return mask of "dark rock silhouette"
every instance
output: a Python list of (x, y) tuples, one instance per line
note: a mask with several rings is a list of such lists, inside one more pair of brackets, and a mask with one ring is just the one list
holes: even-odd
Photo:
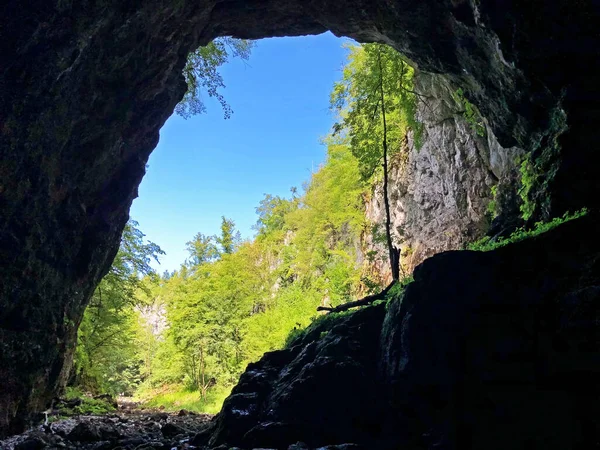
[(368, 448), (396, 449), (400, 448), (489, 449), (597, 449), (600, 385), (597, 380), (600, 373), (600, 236), (594, 233), (600, 223), (596, 216), (568, 223), (542, 236), (490, 252), (448, 252), (433, 256), (415, 269), (415, 281), (391, 304), (369, 307), (342, 318), (330, 329), (317, 328), (289, 349), (266, 354), (257, 364), (251, 364), (209, 428), (192, 439), (191, 444), (215, 446), (224, 443), (245, 448), (285, 448), (299, 440), (312, 447), (350, 441)]

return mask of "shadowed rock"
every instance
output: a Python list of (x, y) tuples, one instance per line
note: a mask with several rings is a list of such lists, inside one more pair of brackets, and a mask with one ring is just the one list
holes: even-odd
[(423, 448), (501, 450), (506, 449), (590, 449), (598, 443), (600, 347), (600, 238), (595, 232), (600, 223), (598, 216), (573, 221), (541, 236), (489, 252), (446, 252), (428, 259), (415, 270), (415, 281), (387, 306), (372, 306), (340, 319), (333, 328), (317, 328), (290, 349), (266, 354), (258, 363), (250, 365), (210, 428), (198, 435), (191, 443), (215, 445), (225, 443), (247, 448), (262, 447), (284, 448), (300, 440), (312, 447), (347, 442), (378, 449)]

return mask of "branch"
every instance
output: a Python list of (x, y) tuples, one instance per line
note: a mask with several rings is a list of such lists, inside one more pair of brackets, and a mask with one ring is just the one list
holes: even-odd
[(396, 280), (393, 280), (384, 290), (378, 293), (367, 296), (359, 300), (354, 301), (343, 304), (336, 307), (327, 307), (321, 306), (317, 308), (317, 311), (342, 312), (356, 307), (368, 305), (372, 303), (377, 300), (383, 300), (392, 287), (396, 284)]

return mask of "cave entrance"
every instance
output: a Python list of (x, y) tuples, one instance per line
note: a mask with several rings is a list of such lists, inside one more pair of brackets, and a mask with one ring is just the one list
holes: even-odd
[[(587, 1), (575, 8), (565, 0), (539, 7), (531, 2), (445, 2), (402, 0), (392, 2), (365, 0), (346, 2), (284, 1), (202, 1), (196, 2), (48, 2), (36, 1), (24, 7), (13, 0), (4, 3), (1, 46), (4, 64), (0, 70), (1, 125), (0, 160), (2, 205), (1, 250), (4, 263), (0, 285), (0, 331), (3, 345), (0, 373), (5, 385), (0, 400), (0, 434), (25, 428), (34, 411), (44, 410), (65, 379), (83, 309), (114, 256), (148, 156), (156, 144), (159, 130), (182, 93), (178, 70), (190, 47), (218, 36), (233, 35), (249, 38), (322, 33), (328, 29), (364, 42), (388, 42), (414, 60), (423, 71), (445, 74), (459, 86), (468, 89), (503, 145), (514, 145), (539, 131), (565, 82), (578, 88), (570, 98), (570, 110), (581, 111), (570, 124), (573, 138), (568, 152), (578, 163), (571, 160), (559, 186), (576, 210), (581, 198), (596, 206), (598, 185), (592, 165), (597, 117), (594, 99), (598, 69), (597, 3)], [(548, 45), (548, 29), (556, 45)]]
[[(258, 40), (247, 62), (235, 58), (219, 68), (224, 88), (211, 96), (201, 90), (200, 115), (174, 115), (165, 124), (130, 212), (132, 220), (124, 232), (121, 248), (109, 272), (94, 293), (82, 320), (69, 393), (76, 396), (79, 390), (139, 397), (152, 406), (215, 412), (247, 364), (293, 340), (317, 315), (317, 307), (335, 305), (367, 294), (361, 276), (363, 258), (356, 249), (365, 231), (363, 200), (371, 189), (360, 177), (358, 163), (348, 145), (349, 140), (331, 131), (341, 119), (330, 107), (334, 84), (340, 82), (352, 50), (359, 52), (358, 43), (326, 33), (314, 36)], [(167, 254), (160, 255), (161, 265), (152, 260), (159, 252), (153, 241)]]

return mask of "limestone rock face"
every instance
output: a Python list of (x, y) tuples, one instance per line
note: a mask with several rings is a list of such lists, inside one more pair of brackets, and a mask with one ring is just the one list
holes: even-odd
[(416, 267), (413, 283), (389, 304), (367, 307), (324, 328), (316, 327), (289, 349), (268, 353), (258, 363), (250, 364), (212, 425), (191, 442), (197, 445), (236, 445), (245, 448), (284, 448), (300, 440), (310, 447), (350, 442), (372, 449), (429, 449), (434, 448), (483, 450), (593, 448), (598, 443), (599, 389), (600, 320), (600, 236), (593, 231), (600, 225), (598, 215), (568, 223), (541, 236), (486, 253), (466, 251), (440, 253)]
[(561, 101), (569, 116), (569, 131), (559, 139), (565, 150), (548, 187), (558, 211), (599, 204), (598, 167), (592, 164), (599, 132), (598, 79), (600, 68), (598, 25), (600, 13), (597, 1), (559, 1), (381, 0), (109, 0), (5, 0), (0, 6), (0, 56), (0, 311), (0, 434), (23, 428), (33, 411), (43, 409), (59, 388), (68, 370), (77, 327), (94, 287), (109, 268), (150, 153), (157, 143), (159, 130), (186, 90), (181, 73), (188, 53), (199, 45), (224, 34), (247, 38), (321, 33), (328, 30), (360, 40), (390, 43), (426, 72), (443, 73), (453, 85), (463, 87), (469, 99), (478, 106), (503, 147), (518, 145), (531, 153), (555, 139), (549, 123), (552, 109)]
[[(517, 220), (520, 212), (515, 201), (507, 202), (499, 199), (515, 198), (519, 182), (519, 163), (524, 151), (518, 147), (504, 148), (498, 142), (491, 129), (485, 127), (484, 120), (480, 118), (482, 130), (478, 133), (474, 125), (464, 118), (464, 108), (456, 98), (455, 90), (443, 76), (420, 73), (415, 76), (415, 90), (421, 96), (416, 118), (423, 124), (422, 146), (418, 147), (410, 134), (406, 144), (393, 158), (389, 177), (389, 194), (394, 242), (401, 250), (401, 263), (406, 274), (411, 274), (414, 268), (428, 257), (445, 250), (456, 250), (484, 235), (489, 229), (491, 220), (496, 213), (507, 221)], [(386, 217), (382, 185), (378, 184), (366, 205), (366, 216), (370, 223), (379, 225), (379, 232), (383, 232)], [(382, 278), (392, 278), (387, 260), (387, 246), (374, 240), (372, 233), (367, 235), (363, 244), (368, 251), (374, 250), (379, 255), (372, 264)], [(492, 201), (498, 205), (490, 209)]]

